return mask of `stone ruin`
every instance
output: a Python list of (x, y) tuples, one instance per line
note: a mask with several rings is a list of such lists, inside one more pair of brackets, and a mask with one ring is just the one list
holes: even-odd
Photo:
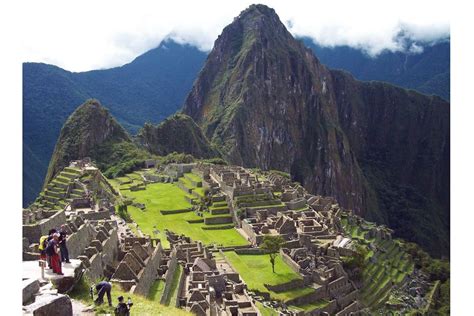
[(120, 256), (122, 257), (112, 276), (112, 281), (120, 284), (123, 289), (132, 293), (146, 296), (157, 277), (159, 268), (162, 262), (163, 249), (158, 239), (152, 239), (148, 237), (125, 237)]
[(193, 242), (188, 238), (184, 236), (178, 236), (170, 232), (166, 232), (172, 245), (173, 255), (180, 264), (184, 265), (184, 272), (181, 276), (178, 292), (178, 305), (196, 315), (238, 315), (255, 316), (259, 315), (258, 311), (247, 292), (245, 283), (241, 280), (239, 274), (233, 271), (228, 263), (224, 262), (217, 262), (209, 248), (205, 246), (200, 242)]

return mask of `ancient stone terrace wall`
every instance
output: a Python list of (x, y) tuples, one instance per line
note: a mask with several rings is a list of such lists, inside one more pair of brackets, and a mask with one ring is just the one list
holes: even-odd
[(96, 211), (94, 211), (81, 214), (81, 215), (84, 219), (91, 220), (95, 220), (110, 219), (110, 213), (108, 210), (105, 210), (101, 211), (94, 212)]
[(134, 289), (132, 289), (132, 293), (147, 296), (151, 287), (155, 281), (158, 275), (158, 269), (160, 265), (163, 249), (161, 245), (162, 244), (158, 244), (151, 255), (147, 260), (145, 267), (139, 276), (139, 280)]
[(173, 277), (177, 268), (178, 262), (177, 257), (177, 253), (175, 249), (173, 249), (171, 255), (170, 259), (167, 264), (169, 266), (165, 275), (165, 286), (160, 303), (165, 304), (166, 300), (167, 302), (170, 294), (171, 296), (171, 289), (172, 285)]
[[(67, 241), (67, 245), (69, 253), (70, 258), (75, 258), (82, 254), (84, 250), (90, 243), (95, 237), (97, 233), (93, 227), (88, 223), (82, 223), (77, 230), (68, 237)], [(73, 225), (67, 225), (71, 227)]]
[(50, 229), (55, 228), (59, 228), (62, 223), (63, 225), (66, 221), (65, 211), (63, 210), (54, 213), (53, 215), (47, 218), (41, 220), (34, 224), (23, 225), (23, 237), (27, 238), (30, 244), (39, 242), (40, 237), (43, 235), (47, 235)]
[(353, 313), (355, 313), (360, 310), (360, 304), (356, 301), (353, 302), (342, 310), (335, 314), (337, 316), (341, 316), (350, 315)]
[(269, 290), (278, 293), (288, 291), (297, 288), (301, 288), (305, 286), (303, 279), (296, 279), (288, 282), (275, 285), (264, 284), (265, 287)]
[(113, 262), (117, 259), (118, 253), (118, 248), (119, 244), (118, 239), (117, 228), (113, 228), (109, 231), (103, 226), (99, 226), (97, 229), (97, 233), (94, 240), (92, 240), (88, 248), (93, 247), (97, 248), (97, 253), (93, 254), (89, 259), (90, 266), (86, 273), (89, 278), (93, 280), (98, 279), (102, 277), (107, 266), (112, 266)]
[(288, 255), (283, 250), (280, 250), (280, 254), (282, 259), (291, 269), (297, 273), (300, 273), (300, 266)]

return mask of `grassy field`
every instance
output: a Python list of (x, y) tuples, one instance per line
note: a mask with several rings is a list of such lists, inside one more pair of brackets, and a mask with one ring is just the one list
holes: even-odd
[(196, 220), (203, 219), (192, 212), (162, 215), (160, 210), (177, 210), (191, 208), (191, 204), (184, 199), (186, 193), (175, 184), (163, 183), (148, 184), (146, 190), (135, 191), (125, 190), (121, 190), (122, 195), (134, 198), (134, 202), (144, 203), (147, 209), (143, 211), (133, 206), (128, 206), (128, 211), (132, 219), (138, 224), (141, 231), (145, 234), (154, 236), (153, 231), (158, 228), (159, 234), (155, 236), (161, 239), (164, 247), (170, 247), (163, 230), (167, 229), (179, 234), (185, 234), (195, 240), (199, 240), (206, 244), (218, 243), (227, 246), (247, 245), (247, 241), (233, 228), (214, 230), (203, 230), (204, 223), (189, 223), (188, 220)]
[(226, 252), (225, 256), (247, 284), (248, 288), (264, 292), (269, 292), (274, 299), (282, 300), (284, 301), (311, 293), (314, 289), (305, 287), (284, 292), (276, 293), (268, 290), (264, 285), (265, 284), (275, 285), (288, 282), (295, 279), (301, 279), (301, 276), (292, 270), (287, 264), (283, 262), (280, 256), (276, 257), (275, 270), (273, 274), (268, 255), (239, 255), (234, 252)]
[[(158, 295), (155, 295), (159, 288), (159, 285), (154, 285), (152, 288), (148, 297), (131, 294), (122, 290), (118, 284), (113, 284), (112, 289), (113, 308), (108, 306), (106, 297), (104, 297), (105, 303), (95, 309), (96, 315), (114, 315), (114, 309), (118, 303), (117, 297), (124, 296), (126, 301), (129, 296), (134, 304), (131, 310), (131, 315), (155, 316), (168, 315), (175, 315), (179, 316), (184, 315), (194, 315), (190, 313), (178, 308), (162, 305), (158, 302), (160, 302)], [(87, 305), (92, 305), (93, 303), (89, 295), (90, 284), (82, 279), (70, 294), (72, 298), (80, 301)]]

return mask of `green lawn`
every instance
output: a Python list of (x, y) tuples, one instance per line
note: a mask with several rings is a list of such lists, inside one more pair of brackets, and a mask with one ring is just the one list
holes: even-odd
[(193, 173), (185, 173), (186, 177), (187, 177), (191, 180), (195, 182), (199, 182), (202, 181), (202, 178), (197, 175)]
[(194, 240), (199, 240), (206, 244), (218, 243), (227, 246), (245, 245), (249, 243), (234, 228), (230, 228), (217, 230), (203, 230), (204, 223), (188, 223), (187, 220), (203, 219), (192, 212), (163, 215), (159, 210), (176, 210), (190, 208), (192, 205), (185, 200), (186, 193), (175, 184), (165, 183), (155, 183), (147, 185), (147, 190), (136, 191), (122, 190), (122, 194), (129, 197), (133, 197), (135, 202), (144, 203), (147, 209), (143, 211), (133, 206), (128, 206), (128, 211), (131, 217), (139, 226), (142, 233), (154, 236), (153, 232), (156, 228), (161, 232), (155, 236), (161, 239), (164, 247), (169, 247), (169, 243), (166, 239), (164, 230), (168, 229), (178, 234), (184, 234), (190, 237)]
[(268, 255), (239, 255), (234, 252), (227, 252), (224, 254), (234, 268), (240, 275), (242, 279), (246, 282), (249, 289), (253, 289), (264, 292), (269, 292), (274, 299), (278, 299), (284, 301), (311, 293), (314, 289), (306, 287), (279, 293), (269, 291), (264, 285), (265, 284), (275, 285), (288, 282), (295, 279), (301, 279), (301, 276), (292, 270), (287, 264), (283, 262), (280, 256), (276, 257), (275, 270), (273, 274)]
[(154, 301), (160, 301), (164, 290), (165, 282), (164, 280), (156, 280), (153, 284), (151, 288), (147, 298)]
[[(131, 310), (132, 315), (156, 316), (167, 315), (175, 315), (179, 316), (184, 315), (192, 315), (192, 314), (181, 309), (169, 306), (161, 305), (159, 299), (152, 292), (157, 290), (154, 284), (150, 291), (150, 295), (146, 297), (139, 295), (134, 295), (122, 290), (118, 284), (113, 284), (112, 289), (112, 300), (113, 307), (108, 306), (106, 297), (104, 297), (105, 303), (95, 308), (95, 313), (98, 315), (114, 315), (114, 309), (118, 303), (117, 297), (122, 296), (127, 300), (129, 296), (134, 304)], [(69, 295), (71, 297), (80, 301), (87, 305), (92, 305), (93, 303), (89, 295), (90, 283), (82, 279), (75, 287), (73, 291)]]

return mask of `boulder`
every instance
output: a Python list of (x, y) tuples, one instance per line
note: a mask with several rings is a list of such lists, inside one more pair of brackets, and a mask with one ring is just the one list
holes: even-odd
[(34, 301), (34, 294), (35, 294), (39, 291), (40, 287), (39, 281), (36, 279), (30, 278), (32, 279), (27, 279), (22, 281), (22, 285), (23, 289), (22, 293), (23, 299), (23, 305), (27, 304), (26, 303)]
[(29, 314), (36, 316), (66, 316), (73, 315), (72, 309), (72, 305), (69, 296), (61, 294), (46, 294), (44, 295), (37, 296), (35, 302), (23, 308), (24, 313)]

